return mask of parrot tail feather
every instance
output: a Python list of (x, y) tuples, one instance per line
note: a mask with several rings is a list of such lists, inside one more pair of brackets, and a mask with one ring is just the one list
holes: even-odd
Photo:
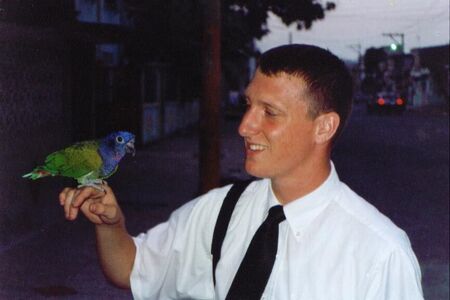
[(37, 168), (31, 172), (26, 174), (21, 177), (25, 178), (29, 178), (33, 180), (35, 180), (44, 177), (53, 175), (52, 173), (46, 170)]

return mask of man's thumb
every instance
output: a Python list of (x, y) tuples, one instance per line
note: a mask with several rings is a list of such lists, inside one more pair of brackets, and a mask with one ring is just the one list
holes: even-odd
[(119, 216), (117, 207), (112, 205), (107, 205), (99, 203), (94, 203), (96, 204), (92, 204), (90, 208), (91, 212), (97, 215), (101, 218), (104, 223), (109, 224), (114, 224), (119, 222), (120, 220), (120, 216)]

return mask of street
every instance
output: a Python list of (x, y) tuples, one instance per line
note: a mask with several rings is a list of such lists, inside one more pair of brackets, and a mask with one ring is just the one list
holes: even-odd
[[(340, 179), (390, 218), (408, 234), (421, 266), (425, 299), (436, 300), (449, 299), (449, 140), (448, 114), (434, 111), (407, 111), (402, 115), (366, 115), (364, 104), (357, 104), (344, 134), (336, 146), (333, 158)], [(96, 259), (95, 238), (92, 225), (83, 219), (72, 222), (65, 221), (57, 200), (58, 194), (66, 182), (53, 178), (36, 183), (41, 196), (39, 213), (43, 213), (55, 220), (52, 224), (38, 229), (0, 250), (0, 299), (44, 299), (50, 297), (64, 297), (68, 299), (131, 299), (131, 292), (113, 287), (104, 279)], [(197, 135), (193, 130), (180, 133), (175, 136), (137, 150), (135, 158), (125, 158), (119, 170), (108, 182), (114, 189), (126, 215), (129, 232), (136, 234), (166, 219), (172, 210), (197, 195), (198, 183), (198, 158)], [(234, 179), (246, 177), (242, 167), (243, 156), (241, 142), (236, 131), (238, 120), (225, 120), (223, 124), (222, 145), (222, 175), (224, 183)]]

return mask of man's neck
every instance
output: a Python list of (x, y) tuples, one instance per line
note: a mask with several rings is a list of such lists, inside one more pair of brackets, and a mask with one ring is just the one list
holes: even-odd
[(331, 171), (331, 165), (329, 160), (325, 160), (314, 164), (313, 168), (306, 168), (304, 172), (298, 176), (286, 178), (275, 178), (271, 179), (272, 189), (279, 202), (284, 205), (310, 193), (319, 187), (328, 177)]

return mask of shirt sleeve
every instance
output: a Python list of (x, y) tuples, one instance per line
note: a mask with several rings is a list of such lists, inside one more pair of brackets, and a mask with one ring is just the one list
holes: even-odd
[(130, 278), (132, 294), (134, 299), (160, 299), (160, 293), (161, 287), (173, 262), (174, 248), (178, 240), (182, 239), (186, 223), (195, 201), (192, 201), (179, 208), (171, 214), (169, 220), (152, 228), (145, 233), (142, 233), (133, 238), (136, 248), (136, 256)]
[(368, 275), (369, 284), (366, 295), (363, 299), (373, 300), (377, 300), (381, 299), (386, 300), (400, 300), (404, 299), (415, 300), (424, 300), (421, 284), (421, 274), (419, 265), (412, 249), (405, 249), (399, 248), (393, 250), (388, 256), (388, 257), (375, 266), (371, 272)]

